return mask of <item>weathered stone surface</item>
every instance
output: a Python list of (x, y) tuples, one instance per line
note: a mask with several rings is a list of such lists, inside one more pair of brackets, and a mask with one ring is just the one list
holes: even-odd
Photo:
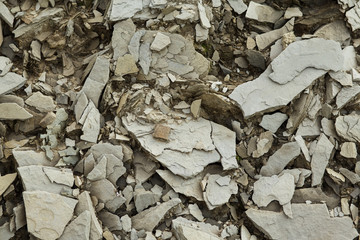
[(289, 162), (293, 160), (300, 155), (300, 147), (298, 143), (296, 142), (290, 142), (282, 145), (280, 149), (275, 152), (272, 156), (270, 156), (266, 164), (261, 168), (260, 173), (261, 175), (269, 177), (273, 175), (276, 175), (280, 173), (286, 166)]
[(122, 195), (118, 194), (116, 189), (112, 183), (108, 180), (106, 179), (102, 179), (91, 183), (90, 190), (91, 194), (97, 197), (99, 201), (100, 202), (104, 203), (106, 208), (111, 212), (115, 212), (126, 200)]
[(202, 212), (197, 204), (196, 203), (194, 204), (189, 204), (188, 208), (191, 215), (195, 217), (198, 221), (203, 221), (204, 219)]
[(206, 14), (206, 10), (203, 4), (201, 3), (203, 2), (199, 2), (198, 5), (199, 16), (200, 18), (201, 26), (207, 29), (209, 29), (211, 26), (210, 22)]
[(137, 212), (141, 212), (142, 211), (148, 207), (152, 205), (153, 205), (159, 201), (160, 201), (161, 195), (153, 192), (151, 191), (147, 191), (141, 186), (135, 186), (134, 197), (134, 201)]
[(340, 198), (335, 194), (334, 193), (330, 195), (329, 195), (322, 191), (323, 190), (320, 187), (316, 188), (306, 188), (296, 189), (292, 199), (291, 202), (294, 203), (304, 203), (309, 200), (313, 203), (321, 203), (325, 202), (329, 209), (332, 209), (338, 206), (340, 202)]
[(260, 124), (260, 126), (267, 130), (271, 131), (272, 133), (276, 133), (279, 127), (288, 119), (287, 115), (279, 112), (276, 113), (267, 115), (264, 115)]
[(136, 30), (136, 27), (130, 18), (126, 20), (122, 21), (115, 24), (114, 27), (111, 44), (114, 51), (113, 59), (116, 60), (120, 57), (124, 55), (128, 52), (128, 46), (131, 40), (133, 35), (134, 35)]
[(1, 226), (0, 227), (0, 236), (5, 240), (9, 240), (14, 237), (15, 233), (11, 231), (10, 230), (10, 224), (11, 223), (7, 222), (5, 223)]
[(171, 44), (171, 42), (170, 38), (162, 33), (158, 32), (155, 37), (151, 45), (150, 44), (150, 49), (156, 51), (160, 51), (162, 50)]
[(142, 0), (135, 0), (131, 1), (123, 0), (114, 0), (111, 5), (110, 8), (109, 12), (110, 12), (109, 16), (109, 20), (112, 21), (117, 21), (130, 18), (134, 16), (135, 14), (143, 9), (143, 4)]
[(307, 117), (299, 124), (298, 129), (296, 132), (296, 135), (299, 135), (305, 137), (315, 137), (320, 135), (321, 133), (321, 123), (320, 118), (311, 119)]
[(269, 237), (272, 239), (300, 239), (298, 240), (315, 239), (319, 238), (335, 240), (340, 239), (352, 239), (358, 236), (357, 230), (353, 227), (352, 220), (348, 217), (342, 217), (330, 218), (328, 211), (325, 204), (292, 204), (293, 219), (289, 219), (283, 212), (275, 212), (252, 209), (247, 210), (246, 214), (255, 225)]
[(26, 225), (25, 207), (23, 203), (22, 203), (13, 208), (14, 215), (15, 219), (15, 224), (16, 228), (15, 229), (17, 230), (21, 228)]
[(196, 35), (196, 42), (201, 42), (207, 40), (209, 36), (209, 29), (204, 28), (199, 24), (198, 23), (195, 27)]
[(126, 75), (129, 74), (137, 73), (139, 70), (136, 65), (136, 64), (135, 60), (133, 56), (129, 54), (127, 54), (123, 56), (118, 58), (115, 71), (115, 75), (120, 76)]
[(247, 18), (256, 20), (260, 22), (265, 22), (274, 23), (283, 15), (283, 11), (278, 11), (269, 6), (260, 4), (253, 1), (251, 1), (248, 7), (245, 17)]
[(52, 97), (43, 95), (41, 92), (37, 92), (33, 93), (25, 102), (27, 105), (34, 107), (41, 112), (50, 112), (55, 110), (56, 106), (53, 101)]
[(321, 27), (317, 30), (315, 31), (314, 35), (320, 38), (322, 38), (336, 41), (342, 44), (343, 45), (350, 40), (350, 32), (346, 26), (344, 21), (342, 20), (339, 20), (332, 22)]
[(291, 7), (287, 8), (284, 15), (284, 19), (290, 19), (294, 17), (302, 17), (303, 15), (303, 14), (300, 9), (301, 8), (295, 7)]
[(257, 35), (255, 39), (256, 39), (256, 43), (259, 49), (262, 50), (268, 47), (272, 44), (277, 40), (279, 39), (285, 34), (293, 31), (294, 25), (294, 18), (290, 20), (284, 25), (284, 26), (278, 29), (273, 30), (262, 34)]
[(341, 174), (343, 174), (352, 184), (356, 184), (360, 182), (360, 176), (354, 172), (351, 171), (345, 168), (340, 168), (339, 170)]
[(273, 72), (269, 76), (272, 80), (280, 84), (285, 84), (292, 80), (307, 68), (313, 68), (321, 70), (330, 71), (328, 70), (337, 71), (342, 70), (344, 60), (340, 44), (334, 41), (314, 38), (309, 40), (298, 41), (291, 44), (276, 58), (272, 61), (271, 65)]
[(84, 211), (77, 217), (68, 225), (66, 227), (62, 235), (59, 239), (60, 240), (65, 240), (69, 239), (78, 240), (89, 240), (90, 229), (91, 217), (90, 211), (85, 210), (87, 211)]
[(353, 142), (344, 142), (341, 146), (341, 148), (340, 155), (346, 158), (348, 158), (355, 159), (357, 156), (357, 148), (355, 143)]
[(9, 174), (2, 176), (0, 176), (0, 197), (3, 194), (16, 178), (17, 174), (18, 173), (11, 173), (13, 174)]
[(18, 166), (20, 167), (25, 166), (36, 165), (49, 166), (53, 164), (46, 158), (46, 156), (44, 152), (36, 152), (32, 150), (17, 149), (13, 149), (12, 152)]
[(220, 233), (220, 231), (218, 227), (207, 223), (191, 221), (181, 217), (175, 218), (177, 219), (172, 220), (172, 228), (176, 237), (176, 239), (183, 240), (217, 240), (224, 239), (219, 237)]
[(279, 177), (275, 175), (271, 177), (262, 177), (254, 183), (254, 192), (252, 198), (255, 204), (260, 207), (266, 207), (271, 201), (276, 200), (282, 205), (286, 204), (290, 202), (294, 193), (295, 189), (294, 177), (290, 173), (286, 173)]
[(360, 13), (360, 3), (357, 2), (353, 8), (348, 11), (347, 11), (345, 15), (346, 15), (347, 21), (350, 25), (352, 29), (352, 31), (354, 31), (358, 29), (360, 29), (360, 17), (359, 19)]
[(334, 146), (333, 145), (324, 134), (321, 134), (316, 146), (316, 148), (312, 156), (311, 162), (312, 180), (312, 186), (316, 186), (320, 184), (321, 184), (322, 178), (324, 174), (327, 164), (333, 153)]
[(268, 152), (271, 148), (274, 140), (273, 133), (269, 131), (261, 133), (257, 140), (256, 145), (256, 150), (252, 152), (252, 156), (255, 158), (258, 158), (262, 156)]
[(66, 225), (72, 218), (74, 209), (78, 201), (73, 199), (61, 196), (57, 194), (50, 193), (42, 191), (24, 191), (23, 194), (27, 223), (27, 228), (30, 233), (36, 237), (42, 239), (47, 240), (58, 239), (62, 234)]
[(105, 227), (106, 227), (111, 231), (120, 231), (124, 228), (122, 228), (122, 224), (120, 218), (120, 217), (105, 210), (102, 210), (99, 214), (99, 218)]
[(229, 4), (237, 14), (241, 14), (247, 10), (247, 5), (242, 1), (244, 0), (227, 0)]
[(43, 167), (43, 170), (46, 175), (49, 179), (51, 183), (53, 183), (62, 184), (67, 186), (72, 187), (74, 183), (74, 178), (73, 173), (71, 169), (61, 169), (49, 167)]
[(33, 115), (31, 114), (23, 108), (18, 105), (19, 104), (13, 103), (0, 103), (0, 120), (26, 120), (33, 117)]
[(170, 185), (174, 190), (175, 191), (189, 197), (193, 197), (199, 201), (204, 201), (203, 194), (201, 187), (202, 176), (200, 174), (190, 179), (185, 179), (172, 173), (171, 171), (165, 170), (157, 170), (156, 172), (158, 173), (160, 177)]
[(336, 101), (337, 109), (341, 109), (342, 108), (348, 103), (360, 94), (360, 85), (356, 84), (355, 84), (351, 87), (343, 87), (337, 95), (336, 97)]
[(357, 123), (360, 119), (359, 115), (354, 114), (350, 114), (350, 115), (336, 117), (335, 126), (337, 134), (341, 137), (348, 141), (355, 142), (360, 142), (360, 125)]
[(309, 163), (310, 161), (310, 156), (309, 151), (304, 140), (301, 135), (297, 135), (296, 137), (295, 135), (295, 139), (298, 144), (299, 145), (302, 152), (305, 158)]
[(80, 136), (81, 139), (89, 142), (96, 143), (100, 132), (100, 116), (101, 118), (99, 111), (96, 107), (94, 103), (90, 101), (87, 107), (84, 111), (83, 116), (81, 116), (85, 118), (85, 120), (83, 123), (82, 132), (83, 130), (83, 135)]
[(0, 2), (0, 18), (4, 20), (11, 28), (13, 27), (14, 17), (11, 12), (6, 6), (3, 2)]
[(133, 228), (137, 229), (138, 230), (145, 229), (143, 230), (148, 231), (152, 232), (153, 230), (159, 223), (162, 220), (166, 213), (174, 207), (181, 203), (181, 201), (179, 198), (175, 198), (156, 206), (148, 209), (139, 213), (131, 218)]
[(214, 175), (210, 175), (206, 176), (207, 180), (206, 191), (205, 189), (204, 195), (204, 199), (206, 203), (208, 208), (211, 210), (224, 204), (228, 202), (232, 194), (237, 194), (238, 190), (237, 183), (233, 180), (231, 180), (230, 176), (226, 176), (222, 177), (221, 175), (216, 174)]

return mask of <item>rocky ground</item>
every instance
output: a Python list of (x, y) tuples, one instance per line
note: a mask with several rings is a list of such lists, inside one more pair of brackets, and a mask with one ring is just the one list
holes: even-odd
[(358, 239), (360, 164), (357, 148), (360, 142), (360, 56), (360, 3), (354, 0), (138, 0), (1, 0), (0, 9), (0, 239), (84, 240), (153, 239), (207, 240), (304, 239)]

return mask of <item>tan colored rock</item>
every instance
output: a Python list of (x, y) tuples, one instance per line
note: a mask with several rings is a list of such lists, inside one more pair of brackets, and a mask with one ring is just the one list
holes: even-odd
[(28, 105), (34, 107), (41, 112), (50, 112), (55, 110), (56, 106), (54, 103), (53, 99), (49, 96), (46, 96), (44, 95), (40, 92), (36, 92), (34, 93), (24, 102)]
[(355, 143), (353, 142), (346, 142), (341, 145), (341, 150), (340, 155), (346, 158), (348, 158), (355, 159), (357, 155), (357, 148)]
[(16, 178), (17, 174), (18, 173), (11, 173), (13, 174), (9, 174), (2, 176), (0, 176), (0, 197), (12, 183)]
[(139, 70), (136, 65), (136, 64), (135, 60), (133, 56), (129, 54), (127, 54), (123, 56), (118, 58), (115, 71), (115, 75), (120, 76), (126, 75), (128, 74), (137, 73)]
[(26, 120), (33, 117), (33, 115), (31, 114), (23, 108), (18, 105), (15, 103), (4, 103), (0, 104), (0, 120)]
[(171, 131), (171, 128), (167, 126), (159, 124), (157, 125), (156, 125), (154, 130), (153, 137), (160, 140), (164, 141), (168, 141), (169, 140), (169, 136)]

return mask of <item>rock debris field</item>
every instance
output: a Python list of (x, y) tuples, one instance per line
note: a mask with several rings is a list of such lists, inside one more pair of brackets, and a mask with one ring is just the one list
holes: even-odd
[(0, 240), (33, 240), (157, 240), (254, 240), (258, 239), (295, 240), (359, 240), (360, 157), (357, 150), (360, 144), (360, 3), (354, 0), (138, 0), (0, 0)]

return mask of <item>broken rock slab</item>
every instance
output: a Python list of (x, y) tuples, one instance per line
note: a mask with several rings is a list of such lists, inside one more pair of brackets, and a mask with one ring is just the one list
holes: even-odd
[(260, 207), (265, 207), (271, 202), (275, 200), (279, 202), (282, 206), (290, 202), (294, 193), (295, 189), (295, 184), (293, 175), (288, 173), (284, 173), (283, 175), (279, 177), (275, 175), (271, 177), (262, 177), (254, 183), (254, 192), (252, 198), (255, 204)]
[(325, 169), (333, 153), (334, 147), (334, 146), (329, 140), (326, 136), (325, 134), (321, 134), (317, 143), (316, 146), (315, 150), (312, 156), (311, 162), (312, 180), (312, 186), (315, 186), (320, 185), (325, 171)]
[(172, 221), (172, 228), (176, 237), (176, 239), (185, 240), (217, 240), (224, 239), (219, 237), (220, 233), (219, 227), (206, 223), (200, 222), (196, 222), (186, 219), (182, 217), (179, 217), (173, 220)]
[(55, 110), (56, 106), (54, 103), (53, 99), (49, 96), (46, 96), (44, 95), (40, 92), (34, 92), (25, 102), (26, 104), (30, 106), (35, 107), (38, 111), (48, 113), (46, 112), (51, 112)]
[(260, 126), (267, 130), (271, 131), (272, 133), (276, 133), (280, 126), (288, 119), (287, 115), (283, 113), (277, 112), (277, 113), (266, 115), (265, 114), (262, 118), (262, 121), (260, 122)]
[(237, 14), (241, 14), (247, 10), (247, 5), (242, 1), (244, 0), (227, 0), (229, 4)]
[(154, 51), (158, 51), (158, 52), (162, 50), (167, 47), (167, 46), (171, 44), (171, 42), (170, 38), (162, 33), (158, 32), (155, 37), (151, 45), (150, 44), (150, 49)]
[(33, 117), (33, 115), (31, 114), (26, 110), (15, 103), (0, 103), (0, 120), (25, 120), (29, 119)]
[(278, 11), (269, 6), (262, 4), (257, 3), (253, 1), (252, 0), (249, 4), (245, 17), (251, 19), (261, 22), (275, 23), (283, 14), (283, 11)]
[(78, 240), (89, 240), (90, 229), (91, 217), (90, 212), (86, 210), (86, 211), (83, 212), (67, 225), (62, 235), (59, 239), (60, 240), (65, 240), (69, 239)]
[(322, 38), (336, 41), (344, 45), (348, 42), (350, 41), (350, 32), (348, 28), (346, 26), (344, 21), (342, 20), (338, 20), (333, 22), (332, 22), (321, 27), (317, 30), (315, 31), (314, 35), (320, 38)]
[(355, 83), (353, 86), (349, 87), (343, 87), (337, 95), (336, 98), (336, 103), (337, 109), (341, 109), (342, 108), (348, 103), (352, 100), (356, 98), (360, 93), (360, 85), (359, 85)]
[(179, 198), (175, 198), (156, 206), (148, 209), (139, 213), (131, 218), (132, 223), (132, 227), (138, 230), (143, 230), (152, 232), (153, 230), (160, 222), (163, 219), (167, 212), (173, 208), (181, 203), (181, 200)]
[(300, 147), (298, 143), (296, 142), (290, 142), (282, 145), (280, 149), (275, 152), (272, 156), (270, 156), (266, 164), (261, 168), (260, 173), (263, 177), (264, 176), (270, 177), (270, 176), (279, 174), (286, 166), (286, 165), (300, 155)]
[(27, 226), (28, 231), (37, 238), (45, 240), (54, 240), (59, 238), (62, 234), (67, 224), (72, 218), (74, 209), (78, 201), (70, 198), (64, 197), (58, 194), (55, 194), (42, 191), (24, 191), (23, 196), (26, 214)]
[(123, 0), (113, 0), (108, 12), (110, 22), (111, 21), (117, 21), (130, 18), (134, 16), (135, 14), (143, 9), (143, 1), (141, 0), (135, 0), (131, 1)]
[(245, 213), (260, 231), (266, 234), (270, 239), (295, 239), (304, 240), (321, 238), (322, 239), (336, 240), (341, 239), (353, 239), (358, 236), (358, 233), (354, 227), (351, 218), (347, 217), (340, 217), (330, 218), (328, 210), (325, 204), (292, 204), (291, 206), (293, 214), (293, 219), (288, 218), (283, 212), (262, 211), (264, 210), (249, 209)]
[(0, 176), (0, 197), (3, 194), (12, 183), (15, 179), (17, 175), (17, 173), (13, 173), (11, 174), (7, 174), (3, 176)]
[(360, 119), (360, 116), (356, 114), (349, 114), (351, 115), (341, 116), (337, 117), (335, 123), (335, 128), (338, 135), (348, 141), (355, 142), (360, 142), (360, 126), (358, 123)]
[(25, 166), (36, 165), (49, 166), (53, 165), (47, 158), (45, 154), (45, 152), (38, 152), (31, 150), (18, 148), (12, 150), (12, 153), (18, 166), (20, 167)]

